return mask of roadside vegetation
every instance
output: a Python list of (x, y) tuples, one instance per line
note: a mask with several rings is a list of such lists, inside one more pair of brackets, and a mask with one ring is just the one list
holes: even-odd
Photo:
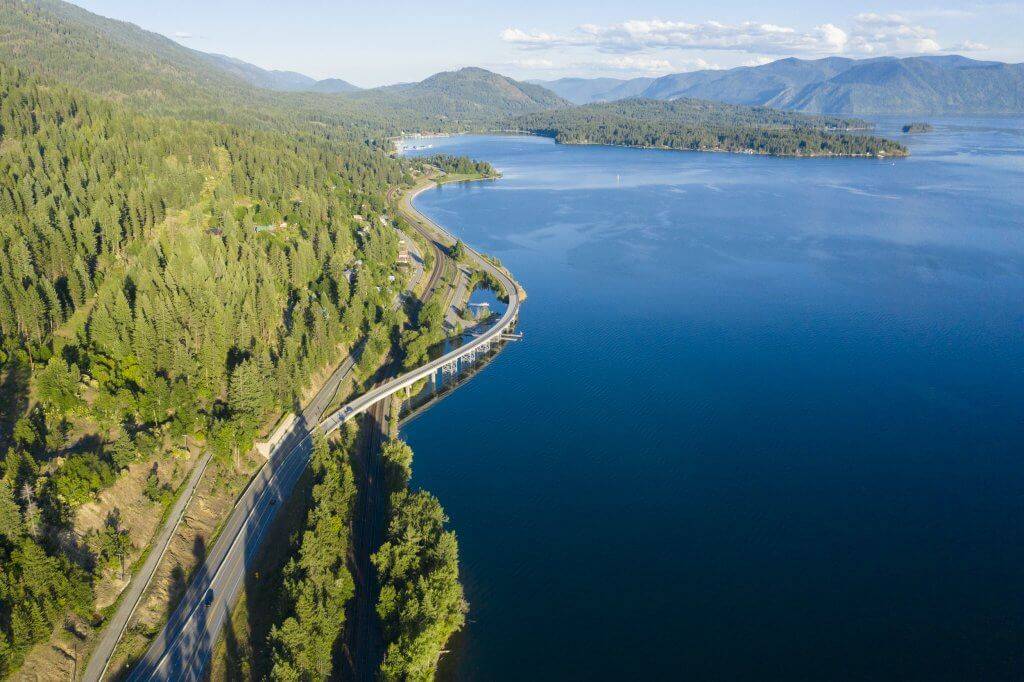
[(327, 679), (332, 674), (334, 655), (344, 631), (346, 606), (355, 593), (355, 584), (348, 567), (356, 486), (348, 456), (348, 447), (329, 442), (318, 432), (315, 437), (311, 462), (314, 478), (311, 502), (295, 556), (284, 568), (285, 618), (270, 632), (269, 643), (273, 651), (272, 680), (304, 680)]
[(444, 528), (448, 520), (437, 498), (425, 491), (408, 489), (413, 452), (403, 441), (390, 441), (383, 449), (386, 477), (390, 491), (388, 528), (385, 542), (372, 558), (381, 588), (377, 609), (384, 631), (386, 651), (379, 675), (385, 680), (432, 680), (445, 646), (452, 635), (464, 626), (468, 608), (459, 579), (457, 542), (454, 532)]

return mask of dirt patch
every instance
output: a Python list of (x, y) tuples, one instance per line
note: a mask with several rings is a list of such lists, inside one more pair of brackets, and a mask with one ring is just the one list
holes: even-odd
[[(91, 531), (101, 530), (112, 513), (119, 517), (121, 527), (129, 531), (134, 548), (126, 563), (130, 567), (141, 557), (163, 524), (165, 505), (147, 498), (144, 493), (149, 477), (155, 473), (161, 485), (166, 484), (174, 491), (184, 482), (202, 452), (198, 447), (189, 450), (181, 449), (160, 456), (151, 461), (132, 464), (111, 487), (101, 492), (97, 500), (81, 506), (76, 517), (75, 531), (81, 538)], [(114, 567), (106, 570), (97, 582), (95, 609), (101, 610), (114, 603), (131, 578), (130, 570), (122, 580), (119, 568)]]
[(238, 495), (246, 488), (252, 475), (266, 461), (254, 451), (241, 460), (237, 469), (230, 463), (211, 462), (197, 488), (193, 498), (128, 627), (122, 640), (111, 659), (110, 678), (117, 679), (127, 671), (126, 666), (142, 655), (152, 639), (157, 635), (183, 594), (195, 569), (203, 562), (223, 523), (231, 513)]
[[(161, 455), (151, 460), (130, 465), (114, 484), (100, 493), (97, 499), (82, 506), (77, 512), (74, 529), (77, 536), (83, 539), (90, 531), (102, 529), (112, 511), (119, 515), (121, 527), (129, 531), (134, 548), (125, 561), (129, 569), (141, 559), (163, 523), (165, 508), (161, 503), (149, 500), (143, 493), (149, 474), (155, 470), (160, 481), (176, 490), (189, 474), (201, 451), (197, 446)], [(101, 629), (76, 617), (69, 617), (64, 626), (56, 629), (50, 639), (31, 648), (20, 670), (12, 679), (19, 680), (39, 680), (72, 679), (74, 674), (84, 672), (84, 661)], [(128, 570), (122, 579), (119, 567), (110, 567), (97, 576), (94, 587), (96, 597), (95, 610), (101, 612), (115, 603), (130, 580), (132, 571)]]

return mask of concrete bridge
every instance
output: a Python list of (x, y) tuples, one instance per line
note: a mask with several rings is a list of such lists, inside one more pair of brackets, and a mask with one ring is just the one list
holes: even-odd
[(500, 269), (490, 263), (476, 252), (471, 252), (480, 265), (500, 282), (508, 294), (508, 304), (501, 318), (492, 326), (468, 342), (421, 367), (390, 380), (352, 401), (327, 417), (321, 422), (320, 427), (325, 434), (331, 434), (346, 421), (366, 411), (376, 403), (409, 387), (423, 379), (433, 377), (438, 372), (445, 374), (457, 373), (460, 362), (471, 363), (488, 352), (494, 346), (506, 338), (508, 332), (517, 322), (520, 303), (518, 291), (514, 282)]

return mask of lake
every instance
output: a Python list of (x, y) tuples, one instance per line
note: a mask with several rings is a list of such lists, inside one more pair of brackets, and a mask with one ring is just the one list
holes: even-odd
[[(485, 136), (438, 138), (414, 154), (453, 153), (491, 162), (505, 175), (499, 181), (446, 186), (420, 194), (417, 207), (472, 245), (503, 260), (528, 291), (519, 328), (523, 333), (484, 372), (402, 431), (416, 452), (413, 484), (438, 495), (458, 536), (470, 621), (444, 660), (444, 677), (463, 680), (717, 679), (1021, 679), (1024, 670), (1024, 118), (934, 120), (935, 133), (898, 137), (912, 148), (906, 160), (797, 159), (558, 145), (542, 138)], [(880, 132), (895, 134), (902, 121), (879, 121)]]

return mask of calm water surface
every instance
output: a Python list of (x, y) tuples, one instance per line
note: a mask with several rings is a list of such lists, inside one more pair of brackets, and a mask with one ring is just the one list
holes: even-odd
[(459, 680), (710, 679), (1022, 679), (1024, 671), (1024, 119), (935, 121), (936, 133), (906, 138), (914, 155), (908, 160), (801, 160), (557, 145), (538, 138), (462, 137), (433, 140), (432, 150), (489, 160), (505, 174), (501, 181), (431, 189), (416, 200), (419, 208), (476, 247), (502, 258), (530, 293), (520, 319), (525, 341), (511, 345), (483, 374), (404, 430), (416, 453), (414, 482), (439, 496), (459, 537), (470, 623), (446, 660), (447, 674)]

